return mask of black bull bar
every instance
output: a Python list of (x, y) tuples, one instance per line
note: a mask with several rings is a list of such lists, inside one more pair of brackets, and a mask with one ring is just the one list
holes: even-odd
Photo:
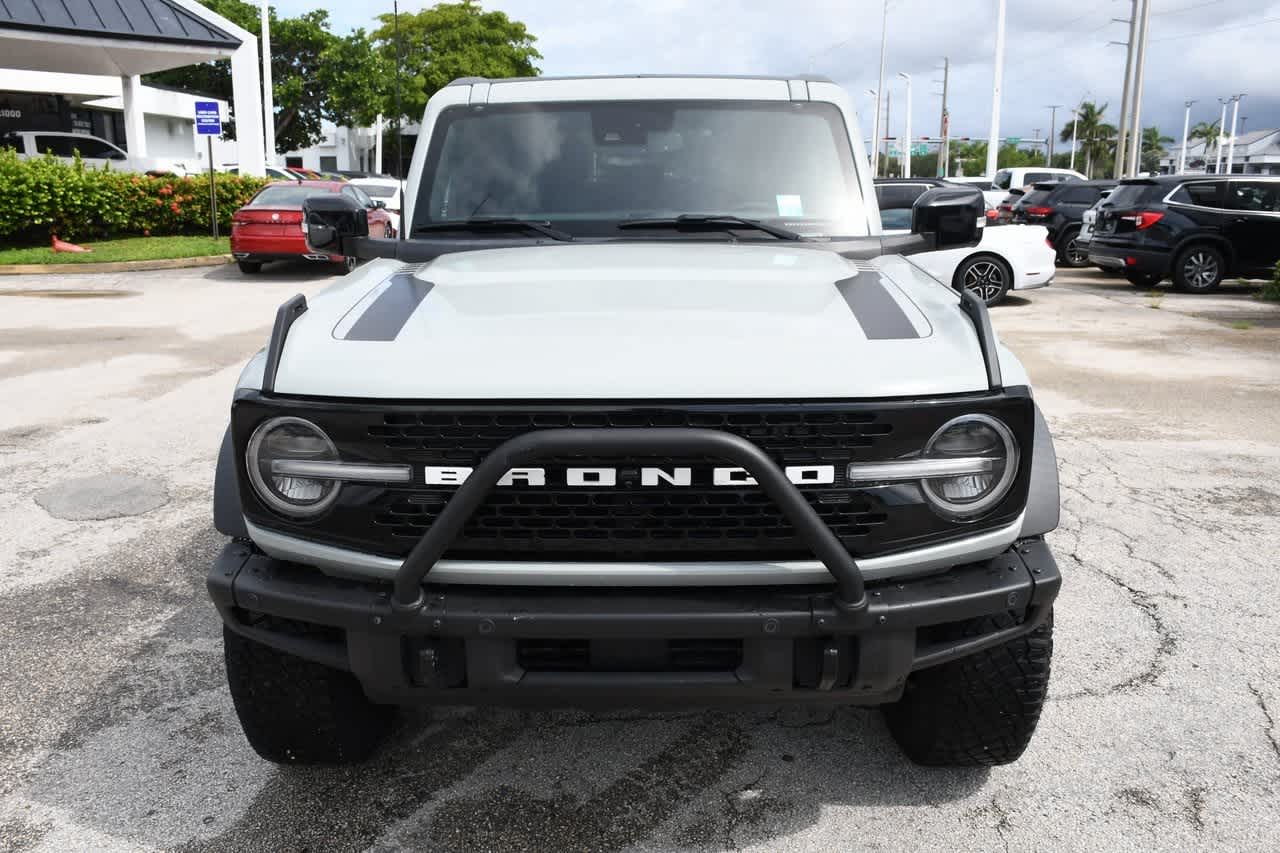
[(825, 566), (836, 582), (835, 605), (848, 616), (866, 611), (868, 604), (862, 576), (856, 561), (779, 466), (755, 444), (745, 438), (718, 430), (693, 428), (604, 428), (596, 429), (554, 429), (529, 432), (506, 441), (491, 452), (457, 489), (437, 518), (407, 556), (395, 577), (392, 607), (401, 612), (421, 610), (427, 602), (422, 583), (509, 468), (522, 466), (542, 458), (581, 454), (658, 456), (675, 455), (700, 455), (732, 461), (746, 471), (793, 525), (797, 535)]

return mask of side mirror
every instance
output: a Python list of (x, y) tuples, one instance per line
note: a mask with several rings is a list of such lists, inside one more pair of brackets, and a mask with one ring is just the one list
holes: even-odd
[(973, 187), (936, 187), (926, 191), (914, 203), (912, 213), (912, 233), (919, 235), (932, 235), (934, 250), (975, 246), (980, 242), (985, 221), (985, 203), (983, 194)]
[(369, 233), (367, 210), (352, 199), (342, 194), (328, 193), (307, 197), (303, 202), (303, 218), (307, 246), (312, 251), (318, 253), (347, 255), (353, 253), (343, 249), (345, 244), (357, 237), (367, 237)]
[(387, 208), (386, 207), (386, 203), (381, 200), (373, 200), (373, 208), (383, 209)]

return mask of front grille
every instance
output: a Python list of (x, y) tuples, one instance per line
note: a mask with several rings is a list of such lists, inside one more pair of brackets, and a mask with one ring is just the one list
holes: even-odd
[(743, 640), (734, 638), (686, 639), (538, 639), (516, 640), (516, 662), (524, 670), (546, 672), (717, 672), (733, 671), (742, 664)]
[[(850, 487), (845, 478), (845, 464), (916, 456), (940, 425), (961, 413), (986, 412), (1007, 422), (1026, 452), (1031, 447), (1032, 409), (1029, 398), (1013, 393), (914, 401), (792, 403), (618, 404), (584, 403), (392, 405), (248, 398), (237, 400), (234, 419), (236, 446), (241, 454), (254, 427), (268, 417), (286, 412), (310, 418), (330, 435), (344, 460), (378, 463), (411, 463), (414, 471), (411, 486), (345, 485), (333, 507), (315, 520), (297, 521), (276, 516), (257, 502), (248, 483), (242, 483), (246, 514), (253, 522), (318, 542), (396, 557), (406, 556), (452, 496), (455, 486), (427, 486), (424, 467), (475, 467), (502, 442), (534, 430), (560, 428), (702, 428), (722, 430), (751, 440), (780, 466), (829, 465), (835, 469), (835, 482), (799, 487), (821, 518), (855, 556), (872, 556), (974, 534), (978, 530), (1010, 523), (1022, 509), (1026, 492), (1026, 466), (1007, 499), (979, 524), (959, 524), (932, 511), (914, 483), (875, 488)], [(527, 463), (545, 470), (546, 486), (534, 487), (521, 482), (494, 489), (445, 554), (446, 558), (474, 560), (616, 561), (811, 560), (813, 556), (772, 501), (755, 486), (714, 486), (712, 468), (732, 464), (719, 459), (582, 455)], [(566, 486), (566, 467), (609, 467), (617, 470), (616, 486)], [(641, 486), (641, 466), (693, 469), (689, 486)]]

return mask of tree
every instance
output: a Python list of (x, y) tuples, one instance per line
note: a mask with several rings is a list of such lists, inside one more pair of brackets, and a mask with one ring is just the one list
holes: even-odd
[(1060, 141), (1070, 142), (1074, 132), (1079, 148), (1085, 158), (1085, 175), (1092, 178), (1094, 164), (1104, 167), (1101, 171), (1106, 172), (1106, 165), (1114, 160), (1114, 144), (1116, 140), (1117, 132), (1115, 127), (1102, 121), (1108, 104), (1104, 104), (1100, 107), (1093, 102), (1085, 101), (1080, 106), (1074, 126), (1070, 123), (1065, 124), (1060, 134)]
[(1141, 140), (1141, 169), (1145, 172), (1154, 172), (1159, 170), (1159, 160), (1164, 153), (1164, 146), (1175, 141), (1170, 137), (1162, 135), (1157, 127), (1148, 127), (1143, 129)]
[[(322, 138), (321, 123), (326, 119), (341, 125), (368, 124), (370, 106), (374, 114), (386, 98), (381, 88), (390, 84), (390, 71), (362, 29), (343, 39), (330, 33), (327, 12), (314, 10), (292, 18), (279, 18), (273, 10), (271, 14), (271, 60), (277, 153), (311, 146)], [(147, 82), (201, 92), (231, 102), (232, 88), (229, 60), (219, 60), (148, 75)], [(199, 0), (202, 4), (253, 34), (260, 36), (260, 7), (238, 0)]]
[[(456, 78), (470, 76), (498, 78), (538, 75), (539, 69), (532, 63), (543, 57), (533, 46), (536, 39), (523, 24), (498, 11), (486, 12), (470, 0), (453, 3), (442, 3), (414, 14), (400, 14), (399, 24), (402, 82), (402, 115), (414, 119), (421, 116), (430, 96)], [(371, 34), (385, 61), (395, 67), (397, 49), (395, 20), (389, 13), (377, 16), (382, 25)]]
[(1188, 140), (1203, 140), (1205, 144), (1204, 153), (1204, 160), (1208, 160), (1212, 150), (1217, 148), (1221, 140), (1221, 128), (1218, 121), (1209, 123), (1201, 121), (1189, 130)]

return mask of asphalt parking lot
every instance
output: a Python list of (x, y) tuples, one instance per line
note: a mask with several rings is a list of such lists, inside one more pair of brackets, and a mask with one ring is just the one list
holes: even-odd
[[(229, 267), (123, 275), (0, 278), (0, 850), (118, 850), (669, 849), (1275, 849), (1280, 822), (1280, 308), (1253, 300), (1249, 286), (1232, 285), (1210, 298), (1139, 289), (1095, 272), (1061, 274), (1055, 286), (1014, 298), (992, 312), (1003, 339), (1025, 362), (1057, 439), (1064, 492), (1063, 526), (1050, 538), (1064, 572), (1050, 700), (1030, 750), (1018, 764), (989, 771), (921, 770), (902, 759), (875, 711), (792, 708), (703, 712), (527, 712), (465, 709), (409, 714), (394, 741), (367, 767), (343, 770), (280, 769), (256, 759), (241, 736), (223, 681), (219, 622), (203, 590), (204, 569), (221, 543), (209, 520), (213, 462), (238, 368), (265, 340), (275, 306), (294, 292), (314, 293), (328, 278), (302, 268), (273, 270), (250, 280)], [(133, 478), (127, 500), (104, 501), (93, 485), (104, 475)]]

